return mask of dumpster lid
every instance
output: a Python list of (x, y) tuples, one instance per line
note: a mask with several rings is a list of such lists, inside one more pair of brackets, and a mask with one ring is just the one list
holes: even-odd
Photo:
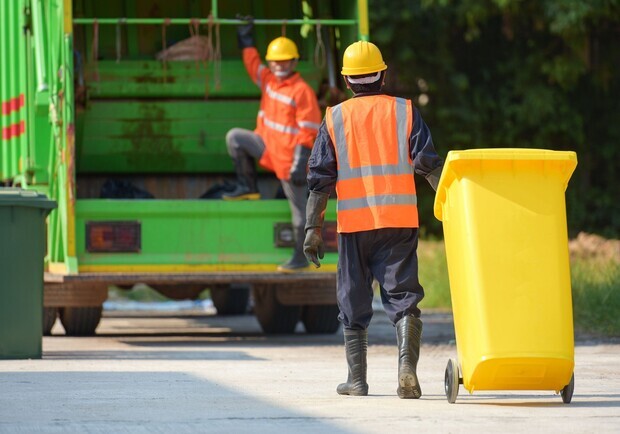
[(33, 207), (52, 210), (58, 206), (55, 201), (48, 199), (46, 195), (33, 190), (28, 190), (20, 188), (10, 187), (5, 188), (0, 188), (0, 207), (11, 206)]
[(437, 219), (441, 221), (443, 217), (443, 212), (442, 205), (446, 199), (446, 190), (454, 180), (461, 177), (463, 173), (456, 173), (455, 168), (459, 161), (504, 161), (508, 160), (517, 162), (520, 161), (541, 161), (565, 163), (565, 189), (577, 163), (577, 157), (575, 151), (558, 151), (542, 149), (520, 148), (495, 148), (491, 149), (476, 149), (456, 151), (449, 151), (446, 159), (438, 185), (434, 203), (434, 214)]

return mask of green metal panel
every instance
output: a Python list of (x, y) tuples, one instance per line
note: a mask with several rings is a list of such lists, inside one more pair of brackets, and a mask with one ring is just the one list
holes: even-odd
[(13, 179), (21, 173), (22, 158), (27, 150), (27, 117), (26, 102), (28, 98), (27, 91), (27, 86), (25, 50), (25, 40), (23, 36), (23, 28), (26, 22), (24, 1), (8, 0), (1, 0), (0, 5), (0, 64), (3, 68), (0, 72), (0, 168), (0, 181), (5, 181)]
[(37, 188), (45, 191), (49, 182), (50, 146), (52, 138), (52, 126), (50, 122), (50, 82), (54, 74), (51, 63), (46, 55), (49, 51), (50, 33), (50, 22), (46, 18), (46, 13), (47, 2), (40, 0), (31, 0), (32, 28), (26, 36), (27, 45), (26, 50), (28, 62), (28, 76), (30, 97), (28, 102), (29, 120), (29, 156), (26, 169), (29, 179), (29, 183)]
[(225, 134), (233, 127), (254, 128), (258, 105), (256, 100), (172, 101), (113, 101), (92, 101), (86, 110), (81, 114), (83, 125), (76, 155), (78, 173), (183, 173), (232, 172), (232, 163), (225, 146)]
[[(140, 61), (124, 60), (120, 62), (110, 61), (100, 61), (95, 64), (91, 63), (86, 66), (84, 72), (89, 98), (217, 98), (260, 97), (260, 90), (248, 76), (241, 60), (236, 60), (225, 60), (221, 62), (221, 73), (218, 81), (215, 76), (213, 64), (199, 61), (172, 61), (164, 63), (156, 61)], [(318, 90), (322, 73), (310, 62), (300, 62), (298, 70), (313, 88)]]
[(65, 2), (41, 2), (44, 6), (45, 28), (32, 31), (44, 31), (47, 35), (46, 46), (35, 46), (34, 50), (42, 50), (46, 65), (49, 79), (48, 94), (38, 93), (39, 103), (43, 106), (45, 98), (49, 98), (48, 104), (49, 130), (46, 135), (42, 133), (42, 138), (49, 137), (48, 161), (49, 183), (47, 190), (50, 196), (58, 202), (58, 210), (51, 213), (48, 226), (48, 261), (65, 264), (67, 273), (77, 273), (77, 261), (75, 257), (75, 235), (74, 208), (75, 204), (74, 117), (75, 112), (74, 97), (73, 39), (70, 28), (65, 29)]
[[(269, 200), (234, 202), (218, 200), (110, 200), (88, 199), (77, 201), (77, 238), (78, 258), (80, 265), (158, 265), (175, 264), (194, 265), (217, 264), (278, 264), (289, 258), (292, 252), (291, 248), (275, 248), (274, 243), (274, 222), (290, 222), (289, 206), (286, 200)], [(141, 223), (142, 248), (140, 253), (90, 253), (86, 252), (85, 227), (87, 221), (110, 221), (114, 220), (129, 221), (135, 220)], [(325, 219), (335, 221), (335, 201), (331, 201)], [(337, 254), (326, 254), (324, 264), (334, 264), (337, 260)]]

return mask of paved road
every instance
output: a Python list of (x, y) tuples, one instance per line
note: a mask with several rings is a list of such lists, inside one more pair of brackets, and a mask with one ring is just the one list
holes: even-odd
[[(181, 316), (170, 314), (147, 315), (141, 313), (107, 313), (99, 328), (100, 336), (93, 338), (45, 337), (43, 360), (0, 360), (0, 432), (94, 433), (127, 432), (133, 433), (240, 432), (262, 433), (283, 432), (305, 433), (466, 432), (620, 432), (620, 343), (579, 340), (576, 347), (575, 392), (571, 405), (563, 404), (560, 397), (548, 392), (481, 392), (470, 396), (462, 388), (456, 404), (446, 402), (443, 387), (444, 368), (448, 358), (456, 356), (450, 315), (439, 313), (426, 314), (423, 346), (419, 369), (424, 394), (421, 400), (400, 400), (395, 396), (397, 363), (394, 331), (382, 312), (377, 312), (371, 326), (369, 356), (370, 397), (340, 397), (335, 392), (336, 385), (346, 378), (346, 369), (341, 335), (304, 335), (269, 337), (262, 335), (253, 316), (224, 317), (194, 313)], [(62, 333), (58, 323), (52, 332)]]

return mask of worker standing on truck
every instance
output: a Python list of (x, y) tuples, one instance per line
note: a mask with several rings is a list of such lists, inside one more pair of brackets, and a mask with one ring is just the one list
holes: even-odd
[(308, 183), (310, 191), (307, 208), (306, 234), (304, 248), (308, 259), (320, 266), (319, 258), (323, 258), (323, 243), (321, 229), (330, 192), (335, 188), (337, 195), (338, 262), (337, 291), (339, 318), (343, 325), (348, 374), (347, 381), (336, 388), (339, 395), (368, 395), (368, 385), (366, 381), (367, 331), (372, 315), (373, 278), (379, 282), (383, 307), (396, 329), (399, 353), (397, 394), (401, 398), (419, 398), (422, 394), (416, 371), (419, 355), (422, 326), (418, 305), (425, 293), (418, 280), (417, 246), (418, 242), (418, 214), (414, 172), (424, 176), (436, 191), (443, 164), (434, 147), (429, 129), (410, 100), (386, 95), (382, 91), (387, 67), (378, 48), (370, 42), (360, 41), (349, 46), (344, 53), (342, 71), (347, 87), (353, 91), (354, 97), (327, 110), (309, 161)]
[(307, 163), (321, 120), (321, 114), (315, 92), (295, 70), (299, 56), (296, 44), (286, 37), (278, 37), (268, 45), (266, 57), (268, 69), (262, 64), (253, 39), (253, 21), (251, 17), (242, 17), (248, 23), (240, 26), (237, 31), (239, 47), (242, 51), (243, 62), (250, 77), (259, 87), (262, 93), (256, 129), (252, 131), (235, 127), (227, 133), (226, 140), (228, 151), (234, 162), (237, 178), (236, 190), (223, 195), (224, 200), (261, 199), (257, 186), (255, 160), (264, 168), (274, 172), (281, 183), (291, 209), (295, 246), (292, 258), (277, 268), (281, 272), (293, 272), (306, 268), (308, 263), (303, 252), (304, 231), (307, 197)]

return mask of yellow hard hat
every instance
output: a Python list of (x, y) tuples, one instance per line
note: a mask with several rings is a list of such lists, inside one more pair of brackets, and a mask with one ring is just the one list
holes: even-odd
[(343, 57), (343, 66), (341, 72), (342, 75), (348, 76), (361, 75), (386, 70), (387, 66), (384, 62), (379, 48), (371, 42), (363, 41), (359, 41), (349, 45), (345, 51)]
[(295, 59), (299, 58), (299, 55), (297, 47), (294, 41), (285, 37), (279, 37), (270, 42), (268, 46), (267, 51), (265, 58), (268, 61), (282, 61)]

